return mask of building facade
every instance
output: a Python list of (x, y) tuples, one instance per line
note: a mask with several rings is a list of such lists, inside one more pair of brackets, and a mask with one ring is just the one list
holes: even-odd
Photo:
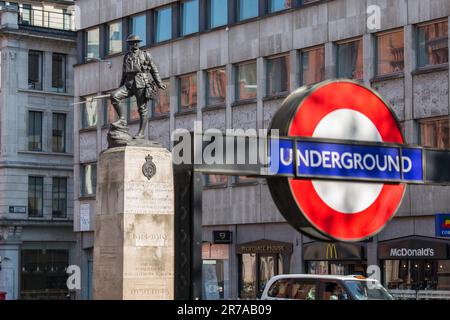
[[(333, 78), (352, 78), (376, 89), (389, 102), (401, 124), (407, 143), (449, 150), (449, 27), (450, 5), (448, 0), (349, 0), (311, 1), (244, 0), (132, 1), (96, 2), (77, 0), (80, 11), (80, 29), (78, 33), (78, 64), (75, 69), (75, 99), (74, 174), (75, 190), (74, 227), (79, 245), (78, 260), (82, 270), (82, 288), (79, 298), (91, 299), (92, 269), (94, 235), (96, 163), (100, 152), (107, 147), (108, 124), (116, 118), (107, 98), (99, 98), (119, 86), (126, 36), (137, 33), (143, 40), (143, 48), (150, 51), (168, 88), (152, 105), (147, 137), (158, 141), (167, 148), (172, 148), (171, 133), (178, 128), (193, 130), (195, 121), (202, 121), (203, 129), (260, 129), (268, 127), (271, 119), (285, 97), (298, 87)], [(379, 235), (359, 244), (328, 244), (314, 241), (298, 233), (286, 223), (273, 202), (265, 180), (243, 177), (206, 176), (203, 197), (203, 298), (255, 298), (272, 275), (283, 273), (366, 274), (367, 266), (378, 266), (383, 283), (392, 290), (450, 290), (450, 272), (449, 241), (437, 236), (437, 213), (450, 213), (449, 186), (408, 186), (403, 203), (396, 216)], [(126, 101), (131, 130), (136, 132), (138, 116), (134, 100)], [(419, 255), (427, 249), (433, 249), (433, 255)]]
[(76, 64), (76, 34), (73, 30), (72, 16), (68, 9), (74, 3), (70, 1), (0, 1), (0, 50), (1, 54), (0, 89), (0, 235), (0, 291), (6, 292), (6, 299), (67, 299), (69, 292), (66, 285), (66, 269), (74, 260), (76, 238), (73, 232), (73, 115), (72, 109), (74, 88), (72, 65)]

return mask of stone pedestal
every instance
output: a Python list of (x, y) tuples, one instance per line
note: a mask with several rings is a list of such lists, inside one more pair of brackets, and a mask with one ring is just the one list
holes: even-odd
[(170, 300), (174, 298), (174, 198), (173, 171), (171, 153), (165, 149), (154, 147), (121, 147), (107, 150), (101, 154), (98, 166), (96, 221), (94, 255), (94, 299), (135, 300)]

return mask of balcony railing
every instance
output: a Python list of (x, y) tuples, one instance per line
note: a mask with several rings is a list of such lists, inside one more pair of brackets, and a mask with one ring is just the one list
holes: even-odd
[(19, 25), (26, 26), (31, 26), (54, 29), (70, 31), (74, 31), (74, 25), (72, 17), (72, 14), (68, 13), (60, 12), (55, 12), (36, 9), (27, 9), (21, 8), (19, 14)]

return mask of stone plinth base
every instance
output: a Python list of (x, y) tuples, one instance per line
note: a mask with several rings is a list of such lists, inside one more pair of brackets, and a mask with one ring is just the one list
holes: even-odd
[(135, 300), (170, 300), (174, 298), (174, 194), (172, 160), (170, 152), (162, 148), (136, 147), (111, 148), (101, 154), (98, 166), (97, 199), (94, 256), (94, 299)]

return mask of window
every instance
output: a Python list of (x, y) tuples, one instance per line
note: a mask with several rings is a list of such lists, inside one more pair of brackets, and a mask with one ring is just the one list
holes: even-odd
[(234, 185), (245, 184), (254, 184), (258, 182), (258, 180), (257, 179), (253, 177), (241, 176), (235, 176), (234, 179)]
[(225, 104), (226, 100), (226, 91), (227, 85), (226, 68), (221, 68), (207, 71), (206, 94), (207, 92), (206, 101), (206, 105), (209, 106), (216, 105)]
[(63, 177), (54, 177), (52, 185), (52, 214), (53, 218), (67, 218), (67, 178)]
[(213, 28), (226, 25), (228, 22), (228, 0), (211, 0), (208, 2), (210, 6), (209, 9), (209, 28)]
[(20, 23), (24, 25), (29, 25), (33, 24), (31, 19), (32, 15), (32, 8), (30, 4), (22, 4), (22, 6), (20, 9)]
[(43, 217), (43, 183), (44, 177), (39, 177), (29, 176), (28, 179), (28, 211), (29, 217)]
[(281, 299), (309, 300), (315, 300), (316, 292), (316, 284), (315, 280), (303, 279), (297, 279), (293, 278), (291, 279), (281, 279), (277, 281), (272, 285), (268, 291), (268, 296), (271, 297)]
[(402, 72), (404, 69), (404, 32), (402, 30), (383, 34), (377, 36), (377, 75), (384, 75), (398, 72)]
[(81, 166), (81, 176), (82, 174), (81, 181), (81, 196), (85, 197), (88, 196), (94, 196), (96, 193), (96, 168), (97, 168), (96, 164), (87, 164)]
[(131, 33), (135, 35), (139, 36), (142, 41), (141, 44), (143, 46), (147, 44), (147, 27), (146, 16), (147, 15), (143, 14), (141, 15), (135, 16), (131, 18)]
[(238, 0), (238, 21), (240, 21), (256, 17), (259, 15), (259, 1), (257, 0)]
[(346, 290), (345, 289), (342, 285), (336, 282), (328, 281), (323, 281), (321, 282), (322, 288), (321, 292), (322, 296), (318, 298), (320, 299), (318, 300), (349, 300), (349, 297)]
[(289, 55), (284, 56), (272, 58), (267, 59), (267, 95), (273, 95), (281, 93), (288, 92), (290, 85), (289, 86), (290, 78), (290, 59)]
[(52, 151), (55, 152), (62, 153), (66, 152), (65, 148), (66, 130), (66, 115), (64, 114), (59, 114), (55, 113), (54, 115), (53, 113), (53, 122), (52, 145)]
[(214, 186), (226, 186), (228, 181), (228, 177), (223, 175), (204, 175), (205, 179), (205, 186), (209, 187)]
[(172, 8), (169, 6), (155, 10), (155, 41), (160, 42), (171, 39), (172, 37)]
[(325, 56), (324, 47), (319, 47), (301, 51), (301, 85), (311, 85), (325, 80)]
[(425, 147), (443, 149), (450, 149), (449, 138), (449, 117), (444, 118), (424, 119), (419, 122), (420, 128), (420, 141), (422, 146)]
[(43, 52), (30, 50), (28, 58), (28, 89), (41, 90), (43, 89), (42, 75), (43, 73)]
[(237, 100), (241, 100), (256, 99), (257, 95), (257, 67), (256, 62), (247, 63), (241, 64), (237, 66), (237, 73), (236, 94)]
[(428, 66), (448, 63), (448, 21), (443, 21), (420, 26), (418, 28), (418, 66), (419, 68)]
[(338, 56), (337, 73), (338, 78), (346, 78), (359, 80), (363, 80), (363, 43), (361, 39), (359, 39), (354, 41), (338, 44), (337, 52)]
[(179, 111), (191, 110), (196, 108), (197, 104), (197, 83), (196, 74), (189, 75), (183, 76), (179, 78), (180, 90), (180, 104)]
[(84, 98), (85, 103), (81, 105), (82, 115), (82, 129), (91, 128), (96, 126), (97, 124), (97, 106), (98, 100), (94, 99), (92, 98), (94, 97), (88, 97)]
[(122, 43), (123, 39), (122, 34), (122, 23), (120, 22), (115, 22), (108, 25), (108, 54), (113, 54), (122, 52)]
[(87, 59), (99, 59), (100, 57), (100, 35), (99, 28), (98, 28), (87, 31), (87, 53), (86, 55)]
[(269, 12), (271, 13), (291, 8), (292, 4), (292, 0), (269, 0)]
[(52, 87), (53, 91), (60, 92), (65, 92), (66, 90), (66, 55), (57, 53), (53, 53), (52, 58)]
[(29, 111), (28, 136), (28, 150), (31, 151), (42, 151), (42, 122), (43, 112)]
[(199, 31), (199, 0), (191, 0), (187, 1), (181, 2), (182, 22), (182, 27), (181, 32), (183, 36), (191, 34)]
[(152, 116), (154, 116), (164, 114), (169, 114), (170, 112), (170, 81), (168, 78), (167, 80), (163, 80), (163, 82), (166, 86), (166, 90), (159, 90), (159, 93), (157, 97), (153, 102), (152, 107)]

